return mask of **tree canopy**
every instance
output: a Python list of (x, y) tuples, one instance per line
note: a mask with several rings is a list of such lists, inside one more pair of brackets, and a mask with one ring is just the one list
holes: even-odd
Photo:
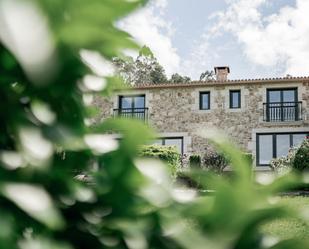
[(192, 80), (186, 76), (182, 76), (177, 73), (173, 74), (169, 80), (164, 69), (160, 64), (157, 59), (154, 55), (149, 47), (143, 46), (140, 50), (136, 60), (129, 56), (122, 58), (117, 57), (113, 59), (113, 62), (116, 67), (118, 75), (128, 84), (132, 85), (149, 84), (174, 83), (186, 83)]
[[(192, 81), (190, 77), (181, 75), (177, 73), (172, 74), (169, 80), (163, 67), (159, 62), (149, 47), (143, 46), (140, 50), (138, 55), (136, 59), (130, 56), (125, 56), (122, 58), (117, 57), (113, 58), (113, 62), (116, 67), (118, 75), (128, 84), (132, 85), (149, 84), (174, 83), (188, 83)], [(199, 80), (202, 81), (211, 81), (215, 79), (214, 71), (207, 70), (201, 74)]]
[(165, 72), (164, 68), (160, 65), (150, 49), (144, 45), (140, 50), (138, 55), (135, 60), (131, 57), (117, 58), (117, 57), (113, 59), (113, 62), (116, 67), (118, 75), (128, 84), (134, 85), (138, 85), (147, 83), (154, 84), (165, 83), (168, 81)]
[(215, 76), (214, 71), (212, 71), (206, 70), (205, 72), (201, 73), (200, 77), (200, 81), (208, 81), (216, 79), (214, 78)]

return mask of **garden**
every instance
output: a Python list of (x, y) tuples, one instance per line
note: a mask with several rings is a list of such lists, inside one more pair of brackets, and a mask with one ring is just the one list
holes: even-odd
[[(114, 118), (101, 122), (93, 122), (98, 112), (91, 104), (93, 98), (98, 95), (105, 96), (111, 95), (115, 89), (125, 87), (121, 79), (113, 74), (112, 59), (123, 56), (126, 50), (137, 50), (141, 48), (129, 34), (119, 29), (115, 23), (145, 5), (148, 1), (106, 0), (2, 0), (0, 4), (0, 159), (0, 248), (13, 249), (96, 249), (106, 248), (129, 249), (165, 248), (194, 249), (307, 249), (309, 243), (306, 234), (308, 220), (307, 199), (298, 197), (294, 199), (280, 198), (280, 194), (307, 184), (308, 180), (304, 166), (308, 159), (295, 156), (295, 163), (302, 166), (267, 181), (256, 181), (252, 176), (250, 160), (221, 134), (200, 130), (200, 136), (209, 140), (219, 153), (211, 156), (204, 162), (213, 167), (216, 162), (219, 168), (204, 170), (197, 166), (202, 159), (195, 156), (190, 159), (193, 168), (184, 174), (201, 188), (214, 190), (211, 196), (201, 196), (198, 190), (180, 191), (174, 186), (181, 162), (173, 148), (150, 147), (142, 149), (144, 144), (156, 138), (156, 134), (145, 124), (138, 121)], [(228, 178), (220, 173), (228, 162), (233, 172)], [(103, 72), (92, 66), (91, 57), (105, 66)], [(89, 180), (83, 181), (77, 178), (78, 174), (87, 174)], [(112, 133), (121, 134), (121, 139), (115, 139)], [(308, 151), (306, 147), (301, 149), (306, 156)]]
[[(222, 153), (218, 153), (211, 149), (203, 156), (197, 155), (192, 155), (188, 157), (179, 155), (175, 147), (167, 146), (150, 145), (142, 147), (140, 156), (160, 159), (165, 162), (170, 170), (171, 177), (175, 182), (180, 183), (179, 189), (183, 189), (183, 184), (192, 188), (199, 189), (200, 195), (209, 199), (213, 198), (213, 191), (208, 189), (202, 189), (198, 178), (194, 181), (189, 177), (190, 171), (199, 170), (221, 175), (227, 174), (224, 171), (230, 162), (229, 158)], [(269, 173), (278, 176), (291, 173), (293, 171), (302, 174), (309, 170), (309, 138), (306, 138), (299, 146), (293, 147), (289, 151), (288, 155), (271, 161), (271, 170)], [(267, 221), (260, 226), (260, 230), (266, 234), (271, 238), (289, 239), (296, 238), (308, 240), (309, 236), (309, 225), (301, 219), (295, 218), (278, 218), (271, 221)], [(281, 203), (292, 209), (298, 208), (298, 212), (308, 212), (309, 206), (308, 184), (301, 184), (285, 192), (280, 193), (275, 197), (273, 197), (275, 202)], [(247, 160), (249, 165), (252, 165), (253, 161), (251, 154), (241, 154)]]

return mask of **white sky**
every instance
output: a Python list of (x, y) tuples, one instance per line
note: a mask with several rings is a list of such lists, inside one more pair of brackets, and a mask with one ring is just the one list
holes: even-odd
[(165, 69), (168, 75), (177, 72), (198, 79), (201, 72), (211, 69), (215, 66), (229, 65), (231, 69), (230, 78), (255, 78), (283, 76), (289, 74), (296, 76), (309, 75), (309, 0), (152, 0), (149, 5), (121, 22), (120, 26), (134, 36), (140, 44), (149, 46)]

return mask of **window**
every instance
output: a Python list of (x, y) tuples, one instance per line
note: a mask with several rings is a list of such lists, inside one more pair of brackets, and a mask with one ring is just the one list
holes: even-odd
[(267, 92), (267, 102), (270, 103), (279, 103), (296, 102), (297, 100), (297, 89), (295, 88), (291, 88), (293, 89), (268, 89)]
[(241, 108), (241, 91), (239, 90), (230, 90), (230, 108), (234, 109), (237, 108)]
[(209, 110), (210, 108), (210, 92), (200, 92), (200, 110)]
[(287, 155), (290, 147), (291, 147), (290, 139), (290, 135), (288, 134), (277, 134), (279, 135), (275, 135), (276, 141), (276, 153), (275, 157), (281, 157)]
[(259, 141), (257, 145), (258, 145), (258, 159), (259, 157), (258, 165), (268, 165), (270, 161), (273, 157), (273, 135), (259, 135), (258, 138)]
[(271, 159), (284, 156), (288, 154), (290, 147), (300, 145), (305, 138), (309, 133), (275, 133), (269, 134), (257, 134), (257, 145), (256, 147), (257, 151), (256, 156), (257, 154), (257, 166), (268, 166), (271, 160)]
[(119, 109), (136, 109), (145, 108), (145, 95), (138, 95), (134, 96), (119, 96)]
[(147, 118), (148, 112), (148, 108), (145, 108), (145, 95), (134, 95), (130, 96), (119, 96), (119, 109), (114, 109), (114, 115), (116, 116), (120, 116), (126, 118), (134, 118), (144, 120), (148, 119)]
[(304, 138), (304, 134), (293, 134), (293, 142), (292, 140), (293, 146), (298, 146), (303, 142)]
[(160, 138), (154, 141), (154, 144), (170, 146), (175, 146), (177, 150), (180, 154), (183, 154), (183, 137), (168, 137), (164, 138)]
[(297, 93), (297, 88), (291, 88), (289, 89), (267, 89), (267, 103), (264, 104), (265, 107), (266, 121), (276, 122), (275, 121), (281, 122), (284, 121), (296, 121), (301, 119), (301, 104), (298, 100)]

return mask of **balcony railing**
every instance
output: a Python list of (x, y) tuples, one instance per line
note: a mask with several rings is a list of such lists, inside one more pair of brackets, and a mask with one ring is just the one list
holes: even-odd
[(114, 109), (114, 117), (131, 118), (147, 121), (148, 119), (148, 108), (123, 108), (121, 109)]
[(302, 102), (274, 102), (272, 103), (263, 103), (263, 113), (264, 121), (269, 122), (280, 122), (297, 121), (302, 120)]

